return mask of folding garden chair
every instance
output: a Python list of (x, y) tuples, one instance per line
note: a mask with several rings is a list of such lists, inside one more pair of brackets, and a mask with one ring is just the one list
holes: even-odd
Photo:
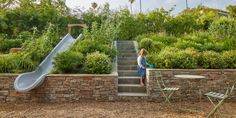
[[(212, 92), (212, 91), (205, 94), (209, 100), (213, 105), (214, 107), (208, 115), (207, 118), (208, 118), (216, 112), (220, 107), (221, 106), (223, 105), (225, 99), (227, 99), (232, 93), (234, 89), (236, 82), (236, 81), (234, 81), (232, 86), (227, 89), (225, 93), (225, 94), (214, 92)], [(218, 103), (216, 105), (212, 100), (212, 98), (217, 99)]]
[(167, 102), (170, 103), (170, 99), (174, 93), (174, 92), (179, 90), (179, 88), (177, 87), (166, 87), (162, 78), (161, 73), (162, 72), (157, 71), (156, 75), (157, 83), (158, 86), (161, 92), (165, 98), (164, 104), (165, 103)]

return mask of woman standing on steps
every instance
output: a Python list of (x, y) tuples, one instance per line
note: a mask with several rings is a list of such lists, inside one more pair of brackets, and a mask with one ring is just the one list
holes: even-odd
[(137, 59), (138, 67), (138, 74), (141, 78), (140, 79), (140, 83), (143, 87), (144, 85), (144, 84), (146, 76), (146, 68), (147, 64), (146, 57), (147, 52), (143, 47), (140, 51), (140, 53)]

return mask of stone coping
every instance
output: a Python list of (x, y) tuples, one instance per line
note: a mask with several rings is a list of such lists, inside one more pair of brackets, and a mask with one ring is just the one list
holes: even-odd
[(150, 71), (148, 70), (153, 71), (157, 70), (164, 71), (173, 71), (171, 70), (176, 71), (180, 71), (178, 70), (187, 71), (236, 71), (236, 69), (159, 69), (155, 68), (151, 69), (152, 68), (147, 68), (147, 71)]
[[(101, 77), (102, 76), (107, 77), (118, 76), (118, 73), (116, 72), (114, 72), (110, 74), (50, 74), (46, 76), (49, 77), (53, 77), (57, 76), (64, 77), (71, 77), (80, 76), (78, 77), (85, 76), (97, 76)], [(14, 77), (20, 75), (18, 74), (4, 73), (0, 73), (0, 77), (3, 77), (6, 76), (4, 77), (9, 76), (7, 77), (11, 76)]]

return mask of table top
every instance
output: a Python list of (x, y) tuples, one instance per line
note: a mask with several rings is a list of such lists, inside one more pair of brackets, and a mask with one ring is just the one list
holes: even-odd
[(174, 75), (175, 78), (188, 79), (205, 79), (205, 76), (195, 75)]

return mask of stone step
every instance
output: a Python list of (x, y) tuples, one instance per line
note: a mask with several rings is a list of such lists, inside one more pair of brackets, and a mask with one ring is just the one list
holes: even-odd
[(136, 76), (125, 76), (121, 77), (118, 77), (118, 84), (140, 84), (140, 77)]
[(137, 70), (137, 65), (118, 65), (118, 70)]
[(117, 41), (117, 43), (133, 43), (133, 41)]
[(142, 86), (139, 84), (118, 84), (118, 92), (134, 93), (146, 93), (146, 86)]
[(137, 54), (135, 53), (119, 53), (118, 56), (121, 57), (132, 57), (136, 56), (137, 58)]
[(125, 46), (121, 46), (116, 48), (119, 50), (125, 51), (130, 50), (134, 50), (136, 49), (132, 46), (127, 47)]
[(118, 65), (133, 65), (137, 64), (137, 61), (135, 60), (127, 60), (121, 61), (123, 60), (118, 60)]
[(130, 97), (134, 96), (135, 97), (136, 96), (138, 97), (141, 96), (139, 97), (144, 96), (148, 96), (148, 94), (146, 93), (138, 93), (124, 92), (120, 92), (119, 91), (118, 96), (130, 96)]
[(136, 53), (136, 50), (125, 50), (121, 49), (123, 50), (118, 50), (118, 52), (123, 53)]
[(118, 70), (118, 75), (121, 76), (137, 76), (138, 75), (137, 70)]
[(118, 57), (118, 60), (137, 60), (137, 56), (130, 57), (126, 57), (122, 56), (123, 57)]

